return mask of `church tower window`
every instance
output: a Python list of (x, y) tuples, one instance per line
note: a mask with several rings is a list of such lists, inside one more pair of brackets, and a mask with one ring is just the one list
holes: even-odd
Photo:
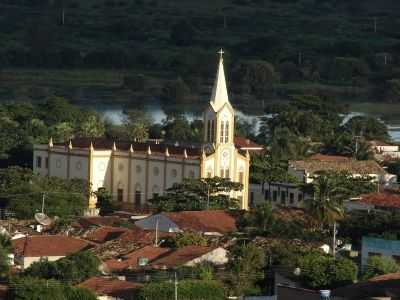
[(225, 121), (225, 129), (224, 138), (225, 138), (224, 142), (227, 143), (228, 143), (229, 135), (229, 121)]

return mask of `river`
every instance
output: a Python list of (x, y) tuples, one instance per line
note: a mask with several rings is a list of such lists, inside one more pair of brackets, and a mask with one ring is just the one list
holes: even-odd
[[(350, 113), (347, 118), (357, 115), (368, 115), (376, 117), (385, 123), (388, 127), (389, 133), (393, 141), (400, 142), (400, 104), (390, 104), (368, 103), (357, 103), (355, 104), (350, 104)], [(123, 108), (119, 105), (101, 105), (96, 107), (96, 111), (103, 114), (104, 117), (117, 124), (121, 124), (123, 117)], [(153, 121), (159, 123), (166, 118), (166, 114), (159, 103), (150, 103), (143, 106), (144, 110), (152, 117)], [(236, 116), (250, 122), (254, 122), (256, 131), (258, 131), (260, 115), (249, 114), (241, 111), (236, 111)], [(202, 108), (197, 106), (198, 107), (193, 107), (185, 108), (184, 114), (189, 120), (200, 119)]]

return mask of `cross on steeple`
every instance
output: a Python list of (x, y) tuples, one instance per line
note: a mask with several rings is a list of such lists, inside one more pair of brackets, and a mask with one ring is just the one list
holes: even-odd
[(218, 54), (220, 54), (220, 58), (222, 61), (223, 57), (224, 52), (222, 48), (218, 51)]

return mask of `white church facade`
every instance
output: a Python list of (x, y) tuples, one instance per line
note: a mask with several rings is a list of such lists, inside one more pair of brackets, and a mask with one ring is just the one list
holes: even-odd
[[(92, 139), (82, 138), (76, 138), (65, 144), (56, 144), (51, 141), (46, 145), (34, 145), (33, 158), (33, 171), (44, 176), (53, 176), (67, 179), (76, 178), (87, 180), (90, 185), (91, 191), (95, 192), (100, 188), (105, 188), (111, 192), (115, 201), (130, 203), (137, 207), (146, 205), (148, 200), (163, 193), (175, 183), (179, 183), (185, 178), (202, 178), (220, 176), (243, 184), (243, 191), (233, 191), (231, 196), (240, 200), (241, 209), (248, 209), (249, 175), (250, 156), (248, 147), (235, 143), (234, 122), (234, 110), (228, 98), (222, 55), (221, 55), (209, 105), (204, 114), (204, 143), (202, 147), (196, 148), (186, 148), (154, 142), (136, 143), (115, 142), (101, 138)], [(94, 209), (96, 205), (96, 198), (92, 195), (89, 200), (89, 209)]]

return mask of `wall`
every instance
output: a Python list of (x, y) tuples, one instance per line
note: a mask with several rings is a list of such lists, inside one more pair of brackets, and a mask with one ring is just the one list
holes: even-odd
[(32, 263), (42, 261), (40, 260), (46, 259), (51, 262), (52, 261), (56, 261), (66, 256), (51, 256), (45, 257), (47, 256), (43, 256), (41, 257), (24, 257), (22, 261), (23, 261), (23, 265), (22, 268), (25, 269), (29, 267)]
[(216, 265), (222, 265), (227, 263), (228, 261), (228, 252), (226, 249), (222, 248), (217, 248), (212, 251), (202, 256), (192, 260), (186, 263), (185, 266), (193, 267), (194, 266), (203, 262), (210, 262)]
[(368, 253), (377, 253), (382, 256), (391, 257), (395, 259), (398, 263), (400, 260), (400, 241), (394, 240), (388, 240), (376, 238), (364, 237), (362, 239), (361, 262), (362, 268), (366, 266), (368, 257)]
[[(271, 203), (272, 206), (278, 206), (297, 207), (301, 208), (304, 207), (304, 199), (309, 197), (303, 193), (298, 186), (293, 184), (277, 183), (270, 183), (272, 184), (264, 183), (264, 190), (261, 184), (250, 184), (249, 202), (251, 202), (253, 197), (254, 201), (253, 206), (256, 206), (265, 203)], [(276, 195), (276, 198), (274, 198), (274, 191)], [(281, 195), (283, 191), (284, 195)]]

